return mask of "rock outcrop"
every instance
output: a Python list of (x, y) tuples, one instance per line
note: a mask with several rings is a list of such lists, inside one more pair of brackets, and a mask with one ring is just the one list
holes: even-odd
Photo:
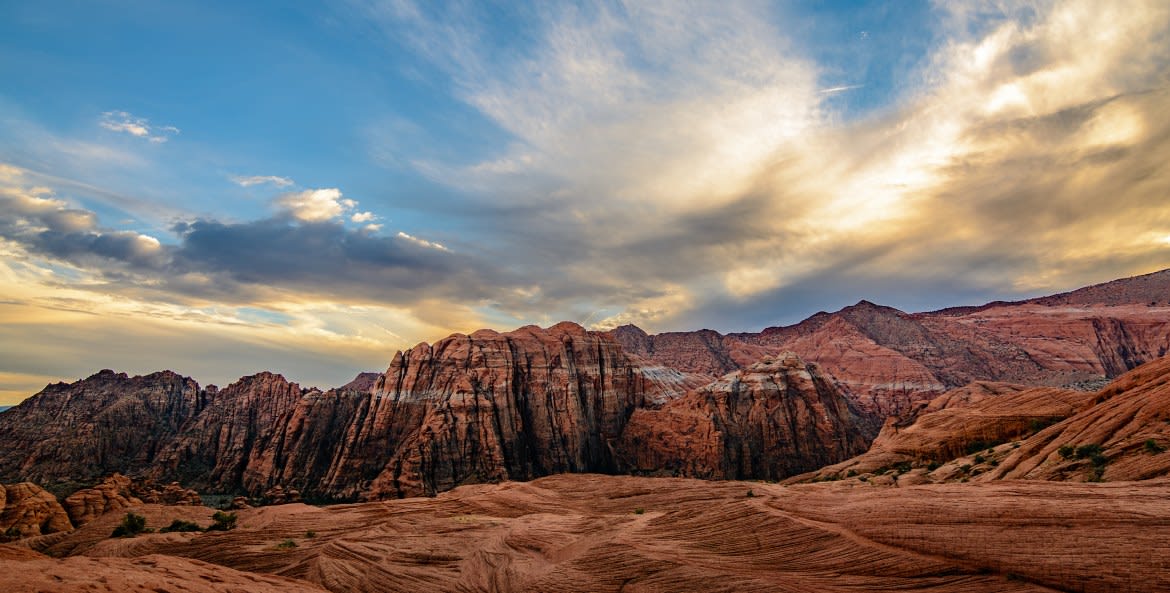
[(9, 540), (67, 531), (73, 528), (68, 515), (53, 495), (33, 483), (24, 482), (14, 484), (0, 485), (0, 537)]
[(120, 474), (114, 474), (93, 487), (79, 490), (65, 498), (63, 505), (74, 526), (81, 526), (107, 513), (114, 512), (136, 505), (140, 505), (144, 502), (131, 494), (131, 479)]
[(833, 383), (814, 366), (805, 363), (793, 354), (767, 358), (742, 371), (734, 372), (658, 409), (640, 409), (634, 413), (617, 449), (624, 469), (633, 473), (723, 479), (780, 479), (845, 459), (865, 450), (867, 443), (860, 417)]
[(120, 474), (113, 474), (95, 486), (79, 490), (66, 497), (63, 505), (74, 526), (84, 525), (105, 514), (144, 504), (183, 505), (201, 505), (202, 501), (196, 491), (182, 487), (177, 481), (160, 487), (150, 480), (134, 480)]

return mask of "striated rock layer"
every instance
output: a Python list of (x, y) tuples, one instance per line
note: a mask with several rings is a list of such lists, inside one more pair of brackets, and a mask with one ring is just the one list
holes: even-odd
[(129, 540), (105, 540), (86, 546), (72, 540), (88, 540), (87, 527), (62, 539), (50, 551), (103, 557), (185, 558), (250, 572), (307, 581), (335, 592), (545, 591), (570, 592), (690, 591), (733, 592), (846, 592), (1013, 593), (1054, 591), (1139, 592), (1170, 590), (1170, 551), (1164, 537), (1170, 525), (1170, 485), (1165, 480), (1118, 484), (1090, 484), (1022, 481), (883, 488), (842, 483), (789, 486), (741, 482), (562, 474), (529, 482), (465, 486), (439, 496), (320, 508), (292, 505), (239, 511), (239, 528), (226, 533), (145, 535)]

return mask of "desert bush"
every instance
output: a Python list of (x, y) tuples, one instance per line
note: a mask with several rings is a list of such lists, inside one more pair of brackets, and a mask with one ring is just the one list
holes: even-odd
[(644, 508), (639, 507), (634, 509), (634, 514), (639, 515), (640, 515), (644, 514), (645, 510)]
[(292, 549), (298, 547), (298, 545), (293, 539), (287, 539), (276, 545), (276, 548), (281, 549)]
[(127, 513), (118, 527), (112, 532), (111, 537), (132, 537), (144, 532), (146, 532), (146, 517), (132, 513)]
[(212, 518), (215, 523), (207, 528), (207, 531), (227, 531), (235, 528), (237, 520), (237, 515), (234, 513), (230, 513), (222, 511), (217, 511)]
[(1058, 450), (1058, 452), (1063, 459), (1069, 459), (1073, 457), (1075, 452), (1075, 447), (1071, 445), (1067, 444), (1061, 446)]
[(1147, 439), (1144, 443), (1144, 448), (1147, 453), (1152, 454), (1159, 454), (1165, 452), (1166, 449), (1160, 445), (1152, 439)]

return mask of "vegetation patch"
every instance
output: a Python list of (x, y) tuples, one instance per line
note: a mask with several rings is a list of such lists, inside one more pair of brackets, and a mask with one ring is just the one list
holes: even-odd
[(160, 533), (179, 532), (200, 532), (204, 530), (196, 523), (178, 519), (174, 519), (170, 525), (159, 530)]
[(1147, 453), (1152, 454), (1159, 454), (1165, 452), (1165, 448), (1152, 439), (1147, 439), (1144, 443), (1144, 448)]
[(228, 531), (235, 528), (237, 520), (236, 514), (222, 511), (217, 511), (212, 518), (214, 523), (205, 530), (208, 531)]
[(118, 527), (112, 532), (111, 537), (133, 537), (139, 534), (149, 532), (146, 527), (146, 517), (132, 513), (127, 513)]

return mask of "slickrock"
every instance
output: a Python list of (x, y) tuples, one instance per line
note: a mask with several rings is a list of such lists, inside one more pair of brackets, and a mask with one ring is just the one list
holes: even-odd
[(73, 527), (65, 510), (58, 502), (54, 496), (35, 484), (25, 482), (16, 484), (0, 485), (0, 537), (6, 540), (67, 531)]
[(1077, 414), (1040, 432), (1028, 440), (984, 479), (1016, 478), (1053, 480), (1096, 481), (1140, 480), (1170, 475), (1170, 356), (1138, 367), (1119, 378), (1093, 397), (1087, 406)]
[(367, 591), (576, 591), (855, 592), (920, 591), (936, 593), (1083, 591), (1090, 593), (1163, 591), (1170, 589), (1170, 549), (1163, 535), (1170, 526), (1170, 485), (1164, 481), (1121, 484), (1018, 482), (940, 485), (887, 489), (838, 483), (787, 487), (758, 483), (562, 474), (525, 483), (465, 486), (435, 497), (317, 508), (293, 505), (239, 511), (239, 528), (226, 533), (137, 537), (88, 548), (91, 554), (134, 556), (156, 554), (200, 560), (236, 569), (308, 580), (336, 593)]
[(58, 383), (47, 386), (43, 391), (0, 415), (0, 480), (29, 480), (44, 484), (63, 481), (91, 481), (116, 472), (127, 473), (139, 472), (149, 466), (160, 449), (174, 437), (182, 426), (201, 412), (206, 403), (206, 395), (193, 380), (168, 371), (133, 377), (106, 370), (73, 384)]
[(324, 593), (324, 589), (306, 582), (277, 576), (249, 573), (203, 562), (160, 555), (150, 555), (133, 558), (98, 558), (76, 557), (59, 560), (46, 557), (9, 559), (0, 553), (0, 560), (6, 564), (6, 570), (0, 571), (0, 589), (9, 593), (74, 593), (78, 591), (120, 593), (157, 593), (165, 591), (220, 593), (237, 593), (241, 591), (252, 593)]
[[(1023, 386), (1002, 383), (976, 382), (967, 386), (949, 391), (929, 402), (920, 404), (904, 419), (889, 418), (867, 452), (854, 458), (822, 468), (810, 474), (797, 477), (791, 481), (839, 478), (845, 476), (862, 475), (896, 467), (937, 465), (1012, 441), (1021, 440), (1051, 425), (1075, 414), (1094, 398), (1094, 394), (1056, 388)], [(963, 475), (940, 474), (928, 477), (926, 481), (951, 477), (962, 479)]]
[(642, 474), (728, 479), (779, 479), (840, 461), (865, 450), (864, 429), (855, 410), (837, 388), (816, 368), (790, 353), (776, 358), (766, 358), (746, 369), (728, 375), (658, 409), (636, 410), (616, 450), (626, 471)]

